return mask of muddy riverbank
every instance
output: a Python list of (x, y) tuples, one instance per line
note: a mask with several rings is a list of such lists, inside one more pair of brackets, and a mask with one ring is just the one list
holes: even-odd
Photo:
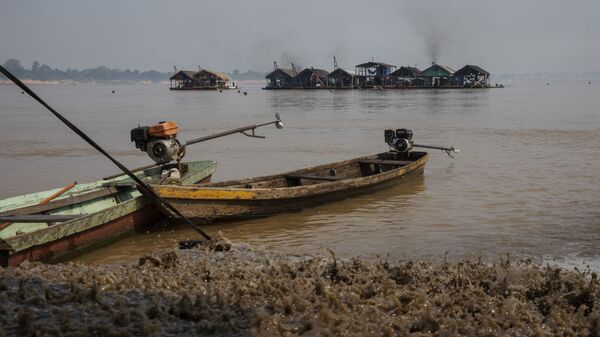
[(377, 260), (339, 259), (331, 252), (302, 256), (278, 253), (234, 243), (229, 251), (215, 251), (213, 247), (183, 251), (163, 250), (141, 257), (134, 263), (87, 265), (73, 263), (54, 265), (29, 263), (17, 268), (0, 269), (0, 335), (109, 336), (207, 335), (222, 336), (256, 335), (267, 336), (397, 336), (529, 336), (597, 336), (600, 331), (600, 310), (598, 304), (600, 282), (592, 271), (566, 270), (503, 258), (495, 264), (487, 264), (477, 260), (433, 264), (422, 262), (381, 258)]

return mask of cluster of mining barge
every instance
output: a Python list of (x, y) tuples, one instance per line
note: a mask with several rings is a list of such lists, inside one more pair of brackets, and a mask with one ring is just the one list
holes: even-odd
[(415, 67), (405, 66), (398, 68), (394, 65), (372, 61), (357, 65), (353, 71), (337, 67), (337, 62), (334, 61), (334, 70), (330, 72), (322, 69), (310, 68), (297, 72), (293, 64), (291, 69), (280, 68), (274, 62), (274, 70), (266, 76), (267, 82), (265, 89), (275, 90), (280, 89), (364, 89), (373, 88), (377, 89), (410, 88), (490, 88), (490, 74), (479, 66), (473, 65), (467, 65), (456, 71), (449, 67), (433, 63), (431, 67), (421, 70)]
[(237, 87), (228, 74), (221, 72), (210, 71), (205, 69), (202, 69), (197, 72), (193, 71), (183, 70), (176, 72), (170, 79), (170, 90), (214, 90), (233, 89), (237, 89)]

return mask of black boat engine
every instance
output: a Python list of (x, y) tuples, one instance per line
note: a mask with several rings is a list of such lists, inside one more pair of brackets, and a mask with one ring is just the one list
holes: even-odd
[(175, 122), (162, 122), (151, 126), (141, 126), (131, 130), (131, 141), (135, 142), (135, 146), (149, 155), (152, 160), (159, 164), (167, 163), (173, 160), (177, 160), (182, 157), (183, 152), (182, 147), (177, 138), (178, 128)]
[(393, 150), (401, 153), (405, 153), (411, 150), (413, 146), (413, 134), (412, 130), (408, 129), (401, 129), (393, 130), (389, 129), (384, 131), (384, 135), (385, 141), (390, 147)]

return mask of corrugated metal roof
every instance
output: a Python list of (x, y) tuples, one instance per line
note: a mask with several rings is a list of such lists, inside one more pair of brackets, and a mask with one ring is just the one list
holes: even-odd
[(395, 67), (397, 66), (381, 62), (377, 62), (371, 61), (372, 62), (368, 62), (361, 64), (355, 66), (358, 67), (365, 68), (378, 67)]
[(289, 76), (287, 77), (292, 77), (294, 76), (293, 71), (289, 69), (279, 68), (266, 75), (265, 78), (270, 78), (275, 77), (276, 73), (280, 73)]
[(328, 74), (327, 76), (332, 77), (343, 75), (350, 76), (355, 76), (355, 72), (353, 70), (349, 70), (340, 68), (338, 68)]
[(395, 77), (417, 77), (421, 75), (422, 71), (415, 67), (406, 67), (402, 66), (397, 70), (388, 75), (388, 76)]
[(181, 70), (175, 74), (169, 79), (174, 80), (181, 80), (185, 79), (192, 80), (194, 76), (196, 73), (195, 71)]
[(489, 75), (489, 72), (488, 72), (480, 67), (475, 65), (466, 65), (454, 73), (454, 75), (459, 75), (478, 74)]
[(435, 64), (425, 70), (421, 73), (421, 76), (430, 77), (447, 77), (451, 76), (454, 72), (454, 70), (449, 67), (437, 64)]
[(308, 77), (313, 75), (314, 74), (315, 74), (320, 77), (323, 77), (328, 75), (329, 73), (327, 70), (314, 68), (307, 68), (298, 73), (297, 77)]
[(223, 72), (219, 72), (211, 71), (204, 69), (194, 75), (194, 77), (198, 77), (196, 78), (208, 76), (209, 77), (215, 77), (226, 81), (231, 79), (227, 73)]

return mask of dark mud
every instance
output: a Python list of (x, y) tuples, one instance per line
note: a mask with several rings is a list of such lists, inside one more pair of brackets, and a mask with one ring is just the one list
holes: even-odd
[(0, 336), (158, 336), (173, 335), (246, 336), (520, 336), (600, 336), (599, 280), (591, 271), (575, 271), (538, 266), (526, 261), (513, 263), (507, 258), (493, 265), (474, 260), (436, 264), (408, 261), (337, 260), (332, 253), (313, 256), (293, 256), (253, 249), (247, 246), (227, 244), (211, 248), (201, 248), (185, 251), (163, 251), (139, 258), (138, 263), (90, 266), (77, 264), (45, 265), (33, 262), (17, 268), (0, 269)]

